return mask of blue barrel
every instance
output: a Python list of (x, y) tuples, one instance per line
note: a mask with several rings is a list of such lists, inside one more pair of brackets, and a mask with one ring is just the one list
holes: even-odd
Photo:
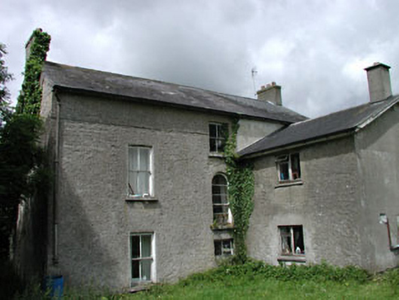
[(58, 276), (47, 276), (46, 279), (46, 287), (50, 292), (50, 294), (49, 294), (52, 300), (60, 300), (62, 299), (64, 283), (64, 279), (62, 275)]

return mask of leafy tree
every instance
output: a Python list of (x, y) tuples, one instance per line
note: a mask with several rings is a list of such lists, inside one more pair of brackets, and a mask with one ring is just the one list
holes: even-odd
[(4, 44), (0, 43), (0, 126), (1, 128), (3, 124), (3, 120), (5, 121), (9, 116), (10, 118), (11, 110), (9, 107), (9, 92), (6, 86), (6, 83), (12, 79), (12, 74), (8, 74), (8, 69), (5, 64), (5, 62), (3, 58), (5, 54), (7, 54), (6, 50), (6, 46)]
[[(21, 201), (36, 198), (40, 195), (45, 195), (49, 180), (49, 173), (45, 165), (45, 158), (43, 150), (38, 143), (41, 132), (42, 122), (39, 116), (42, 91), (39, 82), (42, 68), (49, 46), (50, 36), (40, 29), (36, 29), (31, 36), (30, 54), (26, 62), (24, 75), (24, 79), (15, 114), (8, 107), (8, 92), (4, 84), (11, 79), (3, 60), (1, 60), (0, 79), (2, 95), (1, 112), (5, 125), (1, 128), (0, 141), (0, 261), (7, 261), (10, 245), (10, 237), (15, 228), (18, 214), (18, 206)], [(5, 55), (5, 49), (3, 45), (0, 52)]]

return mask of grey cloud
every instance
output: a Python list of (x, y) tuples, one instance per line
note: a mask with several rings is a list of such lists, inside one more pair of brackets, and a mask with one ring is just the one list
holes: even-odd
[(34, 28), (41, 26), (53, 37), (49, 58), (57, 62), (173, 82), (250, 97), (254, 94), (251, 73), (252, 67), (257, 66), (256, 86), (275, 81), (283, 86), (283, 104), (309, 116), (320, 115), (367, 101), (366, 73), (362, 70), (377, 59), (392, 66), (393, 91), (399, 91), (399, 80), (394, 80), (399, 71), (399, 57), (396, 53), (399, 45), (399, 40), (397, 36), (399, 4), (394, 0), (315, 1), (264, 1), (258, 0), (244, 1), (232, 0), (213, 1), (209, 0), (187, 1), (182, 0), (114, 1), (52, 1), (48, 0), (22, 1), (5, 0), (9, 20), (0, 20), (0, 26), (9, 30), (0, 32), (0, 41), (7, 44), (10, 54), (6, 59), (11, 71), (15, 74), (22, 70), (24, 44)]

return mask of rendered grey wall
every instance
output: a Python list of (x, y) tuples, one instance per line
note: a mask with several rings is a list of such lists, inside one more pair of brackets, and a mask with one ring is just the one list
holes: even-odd
[(276, 122), (268, 122), (260, 121), (245, 119), (240, 119), (239, 124), (239, 128), (237, 136), (237, 151), (241, 150), (264, 137), (281, 128), (283, 124)]
[(398, 262), (398, 251), (390, 251), (389, 248), (387, 226), (379, 223), (379, 216), (381, 213), (386, 214), (389, 219), (390, 225), (390, 233), (393, 245), (399, 244), (398, 233), (398, 224), (396, 219), (399, 214), (399, 118), (398, 107), (392, 108), (359, 132), (356, 139), (356, 145), (358, 156), (358, 166), (362, 179), (360, 188), (362, 197), (361, 205), (361, 209), (363, 217), (362, 223), (363, 233), (362, 241), (363, 265), (369, 269), (375, 271), (380, 271), (388, 268), (397, 266)]
[[(165, 107), (130, 103), (115, 100), (66, 95), (61, 95), (61, 122), (59, 200), (59, 232), (58, 237), (59, 263), (56, 268), (49, 266), (49, 271), (64, 274), (67, 284), (74, 285), (90, 282), (119, 289), (130, 287), (131, 271), (130, 267), (129, 240), (130, 233), (155, 232), (156, 281), (175, 281), (179, 278), (215, 266), (213, 232), (209, 229), (213, 221), (212, 211), (211, 180), (216, 173), (226, 171), (222, 158), (209, 157), (209, 143), (208, 122), (230, 122), (225, 117)], [(154, 162), (154, 192), (157, 202), (126, 202), (128, 145), (144, 145), (152, 147)]]
[[(254, 197), (255, 207), (251, 217), (248, 235), (248, 253), (254, 258), (263, 260), (270, 264), (277, 264), (281, 253), (279, 226), (286, 225), (302, 225), (304, 233), (305, 253), (306, 263), (320, 263), (323, 259), (332, 264), (341, 266), (350, 264), (361, 265), (361, 255), (360, 206), (357, 171), (357, 160), (354, 150), (354, 145), (352, 137), (347, 137), (285, 152), (273, 154), (255, 159), (255, 193)], [(302, 185), (278, 186), (275, 156), (284, 153), (296, 153), (300, 153)]]

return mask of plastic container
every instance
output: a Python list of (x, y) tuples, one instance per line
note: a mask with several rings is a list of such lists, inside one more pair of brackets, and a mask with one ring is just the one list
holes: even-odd
[(47, 276), (46, 279), (46, 290), (47, 288), (50, 292), (50, 296), (52, 300), (61, 300), (63, 295), (64, 281), (64, 279), (62, 275), (58, 275), (60, 276)]

